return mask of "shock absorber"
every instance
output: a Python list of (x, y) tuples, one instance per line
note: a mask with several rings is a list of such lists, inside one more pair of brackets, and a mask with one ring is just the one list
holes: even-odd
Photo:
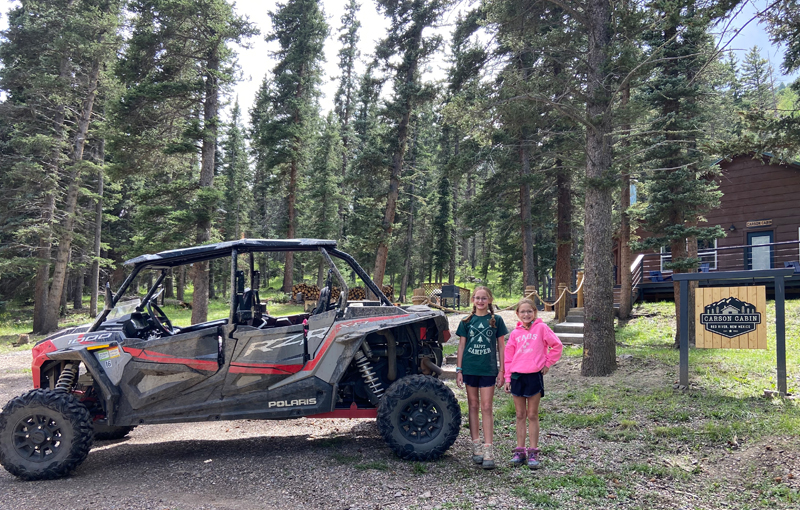
[(355, 354), (354, 359), (359, 370), (360, 371), (365, 382), (374, 395), (379, 399), (381, 398), (384, 390), (380, 378), (378, 377), (373, 369), (369, 359), (365, 353), (360, 348)]
[(61, 373), (55, 386), (56, 391), (70, 392), (75, 382), (78, 371), (77, 365), (73, 363), (67, 363)]

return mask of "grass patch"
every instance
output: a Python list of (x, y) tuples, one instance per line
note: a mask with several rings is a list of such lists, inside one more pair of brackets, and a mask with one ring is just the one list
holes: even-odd
[(359, 456), (342, 454), (342, 453), (335, 452), (330, 454), (331, 458), (332, 458), (339, 463), (348, 465), (353, 464), (360, 460), (362, 458)]
[(423, 464), (418, 462), (414, 462), (412, 469), (412, 472), (416, 475), (423, 475), (428, 473), (428, 467)]

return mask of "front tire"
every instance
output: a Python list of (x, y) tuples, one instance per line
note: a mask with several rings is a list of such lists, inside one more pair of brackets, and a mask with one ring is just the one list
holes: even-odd
[(438, 459), (454, 444), (461, 426), (461, 410), (455, 395), (443, 382), (430, 376), (416, 374), (401, 379), (392, 384), (384, 394), (378, 406), (377, 424), (380, 433), (391, 449), (403, 460), (428, 461)]
[(86, 407), (72, 394), (59, 391), (36, 389), (9, 401), (0, 414), (0, 464), (10, 473), (24, 480), (36, 480), (60, 478), (68, 474), (86, 459), (93, 442), (92, 419)]

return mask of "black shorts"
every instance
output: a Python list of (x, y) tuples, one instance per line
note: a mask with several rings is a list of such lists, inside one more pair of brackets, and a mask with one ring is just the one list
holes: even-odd
[(510, 386), (512, 395), (516, 397), (523, 397), (527, 398), (532, 397), (540, 393), (543, 398), (544, 396), (543, 375), (540, 371), (535, 373), (523, 374), (514, 373), (512, 376)]
[(463, 380), (465, 385), (473, 387), (481, 388), (495, 386), (497, 380), (496, 376), (487, 376), (471, 375), (463, 374)]

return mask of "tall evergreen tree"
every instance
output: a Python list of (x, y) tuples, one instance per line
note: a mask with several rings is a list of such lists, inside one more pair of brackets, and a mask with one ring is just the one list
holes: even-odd
[(231, 112), (231, 117), (222, 146), (223, 151), (222, 174), (224, 185), (223, 201), (225, 213), (223, 224), (223, 239), (230, 240), (238, 239), (249, 230), (249, 223), (251, 202), (248, 198), (252, 179), (251, 172), (248, 160), (243, 128), (240, 124), (241, 118), (238, 97)]
[(76, 236), (78, 205), (84, 173), (97, 173), (93, 163), (84, 160), (84, 150), (94, 118), (95, 100), (103, 80), (103, 71), (119, 44), (116, 31), (120, 15), (120, 2), (113, 0), (60, 0), (53, 2), (26, 1), (9, 12), (9, 27), (0, 46), (0, 88), (6, 92), (6, 112), (15, 123), (8, 146), (11, 150), (3, 154), (3, 180), (9, 189), (25, 189), (24, 193), (10, 195), (11, 205), (24, 197), (9, 218), (14, 224), (14, 245), (35, 250), (37, 271), (34, 299), (34, 332), (43, 333), (56, 329), (68, 274), (68, 264)]
[[(240, 43), (257, 32), (247, 20), (235, 14), (231, 5), (225, 0), (204, 0), (200, 2), (185, 0), (134, 0), (129, 7), (134, 16), (134, 28), (125, 57), (120, 66), (120, 74), (128, 87), (118, 117), (121, 127), (133, 136), (117, 138), (116, 149), (124, 161), (131, 161), (137, 143), (150, 146), (158, 157), (180, 154), (199, 159), (199, 174), (194, 181), (195, 190), (191, 205), (191, 217), (185, 218), (194, 225), (197, 245), (211, 241), (213, 217), (220, 197), (213, 185), (219, 121), (219, 100), (224, 87), (234, 79), (233, 53), (228, 44), (232, 42)], [(192, 323), (204, 322), (207, 317), (209, 288), (207, 263), (199, 263), (192, 267), (193, 290)], [(136, 157), (138, 165), (146, 158)], [(159, 136), (159, 132), (168, 132), (169, 136)]]
[[(647, 205), (640, 210), (639, 216), (645, 229), (653, 234), (642, 244), (647, 247), (669, 246), (671, 254), (670, 268), (676, 273), (687, 272), (696, 269), (699, 260), (689, 254), (691, 239), (722, 237), (719, 227), (697, 228), (697, 222), (706, 211), (718, 205), (720, 196), (715, 183), (709, 176), (709, 158), (698, 146), (702, 140), (705, 117), (703, 97), (707, 96), (705, 79), (700, 73), (710, 54), (710, 36), (707, 31), (711, 12), (697, 7), (694, 0), (661, 0), (653, 4), (653, 30), (647, 34), (650, 48), (658, 48), (660, 62), (645, 91), (648, 104), (656, 114), (650, 125), (650, 132), (654, 134), (646, 158), (648, 171), (646, 189), (648, 198)], [(674, 291), (676, 312), (680, 311), (679, 284), (674, 282)]]
[[(386, 107), (386, 114), (392, 126), (388, 139), (392, 156), (383, 218), (372, 278), (380, 288), (383, 282), (394, 223), (405, 154), (407, 148), (411, 115), (416, 106), (433, 98), (434, 90), (430, 87), (424, 87), (420, 81), (420, 66), (438, 47), (439, 37), (425, 38), (422, 33), (437, 21), (448, 4), (449, 0), (378, 0), (378, 7), (391, 21), (388, 36), (376, 47), (376, 55), (393, 73), (393, 95)], [(399, 64), (392, 61), (394, 56), (399, 57)]]
[[(267, 35), (267, 41), (276, 41), (280, 48), (272, 55), (279, 61), (274, 69), (269, 98), (271, 115), (260, 125), (252, 127), (256, 133), (254, 147), (266, 167), (284, 176), (287, 182), (285, 205), (287, 213), (285, 235), (290, 238), (296, 237), (298, 182), (307, 163), (308, 140), (316, 117), (324, 42), (328, 34), (328, 29), (319, 0), (291, 0), (279, 5), (277, 10), (269, 13), (273, 26), (272, 32)], [(290, 292), (293, 280), (294, 258), (292, 253), (287, 253), (285, 259), (283, 287), (284, 292)]]

